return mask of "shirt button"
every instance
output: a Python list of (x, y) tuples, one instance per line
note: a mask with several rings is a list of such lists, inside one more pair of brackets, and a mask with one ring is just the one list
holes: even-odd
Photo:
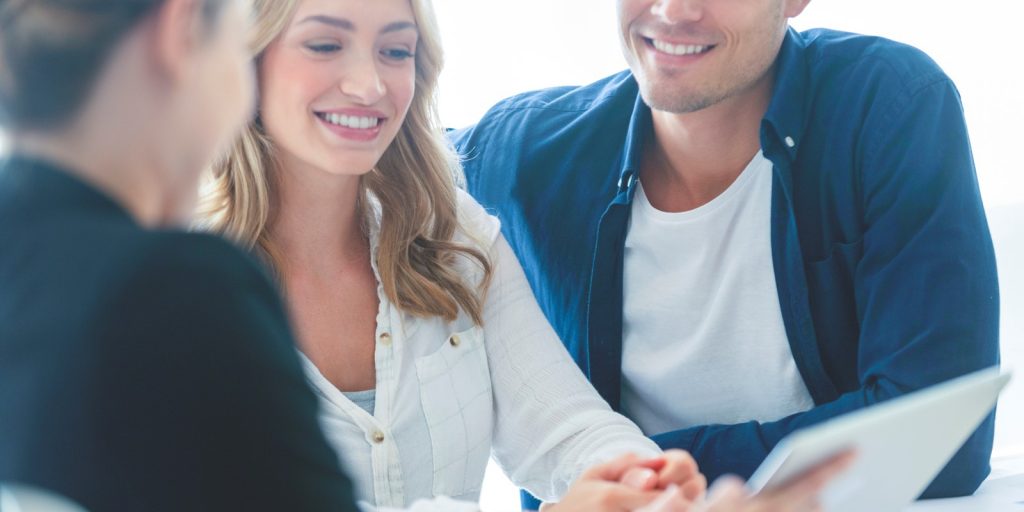
[(788, 147), (791, 148), (795, 147), (795, 142), (793, 138), (789, 136), (785, 137), (785, 142)]
[(460, 345), (461, 341), (458, 335), (452, 335), (449, 340), (449, 342), (453, 347), (457, 347)]
[(386, 346), (390, 346), (392, 341), (391, 335), (386, 332), (379, 335), (379, 340), (382, 345)]
[(384, 442), (385, 438), (385, 437), (384, 433), (379, 430), (376, 430), (372, 435), (372, 439), (375, 444), (380, 444)]

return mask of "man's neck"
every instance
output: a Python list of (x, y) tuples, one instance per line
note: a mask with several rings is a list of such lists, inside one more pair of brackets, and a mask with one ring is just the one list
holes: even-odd
[(681, 114), (652, 110), (653, 137), (645, 144), (640, 174), (645, 193), (653, 206), (662, 211), (677, 212), (692, 210), (709, 202), (726, 190), (743, 171), (760, 149), (760, 125), (771, 98), (772, 76), (770, 72), (763, 80), (747, 92), (727, 99), (699, 111)]

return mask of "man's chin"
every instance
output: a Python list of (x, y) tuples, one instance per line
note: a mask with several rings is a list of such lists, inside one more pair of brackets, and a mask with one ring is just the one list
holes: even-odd
[(694, 93), (688, 94), (682, 93), (678, 90), (665, 90), (669, 87), (659, 88), (642, 92), (643, 101), (653, 110), (677, 114), (693, 113), (707, 108), (722, 100), (715, 95)]

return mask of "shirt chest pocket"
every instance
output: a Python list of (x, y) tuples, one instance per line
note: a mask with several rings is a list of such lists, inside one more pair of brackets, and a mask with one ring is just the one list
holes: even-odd
[(482, 332), (478, 327), (451, 334), (440, 348), (433, 353), (415, 360), (420, 390), (420, 398), (431, 441), (433, 464), (433, 494), (456, 498), (478, 494), (490, 451), (493, 423), (491, 381)]

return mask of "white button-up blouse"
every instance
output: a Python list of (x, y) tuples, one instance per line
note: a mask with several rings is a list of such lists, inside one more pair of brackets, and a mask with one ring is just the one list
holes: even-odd
[[(464, 314), (451, 324), (439, 318), (418, 318), (398, 310), (378, 286), (379, 306), (375, 341), (376, 399), (372, 416), (330, 383), (307, 358), (302, 357), (308, 377), (321, 400), (321, 425), (354, 483), (358, 497), (364, 507), (398, 508), (414, 506), (415, 510), (453, 510), (453, 506), (475, 510), (488, 458), (491, 454), (513, 482), (545, 500), (558, 500), (584, 469), (628, 451), (651, 457), (661, 452), (633, 423), (610, 410), (573, 362), (539, 308), (516, 257), (500, 233), (499, 222), (463, 191), (458, 192), (458, 212), (461, 227), (455, 240), (486, 248), (495, 272), (486, 295), (483, 327), (478, 327)], [(462, 260), (464, 276), (477, 283), (481, 274), (475, 265)], [(371, 213), (371, 251), (376, 252), (379, 212)], [(441, 496), (462, 500), (461, 506)]]

